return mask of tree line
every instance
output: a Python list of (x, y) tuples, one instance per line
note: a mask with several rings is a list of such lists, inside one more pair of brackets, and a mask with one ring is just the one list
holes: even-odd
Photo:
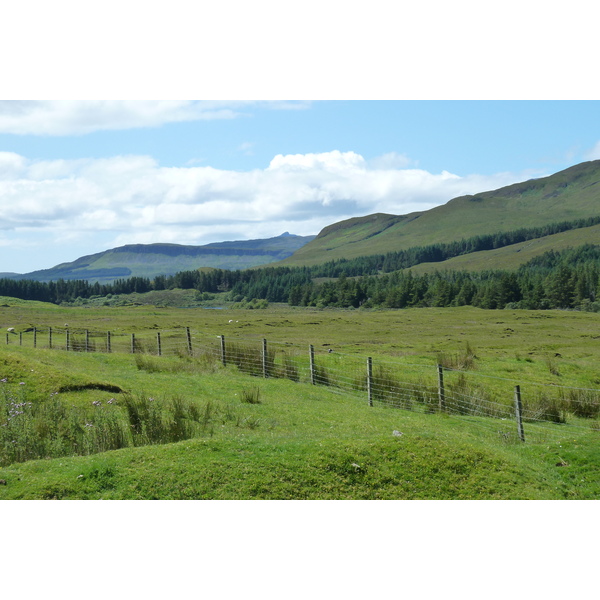
[(77, 280), (42, 282), (24, 279), (0, 279), (0, 295), (59, 304), (88, 298), (180, 288), (210, 293), (228, 292), (227, 299), (237, 302), (244, 300), (261, 299), (270, 302), (286, 302), (294, 306), (377, 307), (400, 308), (411, 306), (445, 306), (470, 305), (493, 309), (507, 306), (536, 309), (553, 308), (594, 308), (598, 291), (598, 271), (600, 263), (600, 246), (587, 245), (563, 252), (552, 251), (531, 260), (516, 272), (486, 271), (477, 273), (451, 272), (417, 275), (402, 270), (422, 262), (439, 262), (458, 255), (501, 247), (570, 229), (592, 226), (600, 222), (599, 217), (509, 232), (478, 236), (445, 244), (436, 244), (378, 255), (336, 260), (310, 267), (266, 267), (241, 271), (218, 269), (184, 271), (171, 275), (160, 275), (153, 278), (131, 277), (104, 284)]
[(523, 265), (516, 271), (489, 270), (480, 272), (448, 271), (420, 275), (399, 271), (381, 276), (368, 276), (356, 278), (342, 277), (316, 285), (314, 283), (292, 288), (288, 300), (289, 304), (300, 306), (386, 308), (472, 306), (488, 309), (520, 308), (525, 309), (578, 309), (600, 311), (600, 304), (597, 300), (600, 295), (600, 247), (590, 245), (561, 252), (551, 251)]

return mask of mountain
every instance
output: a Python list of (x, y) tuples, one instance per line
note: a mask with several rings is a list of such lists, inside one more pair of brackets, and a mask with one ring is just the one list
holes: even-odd
[(234, 270), (272, 263), (284, 259), (307, 243), (313, 240), (315, 236), (299, 236), (285, 233), (275, 238), (213, 243), (202, 246), (195, 246), (171, 244), (137, 244), (127, 245), (80, 258), (72, 262), (60, 264), (50, 269), (40, 270), (25, 274), (4, 274), (5, 277), (13, 279), (29, 279), (38, 281), (75, 280), (85, 280), (92, 282), (109, 283), (117, 279), (133, 276), (152, 278), (158, 275), (170, 275), (180, 271), (191, 270), (206, 267)]
[(600, 215), (600, 160), (578, 164), (548, 177), (534, 179), (486, 192), (454, 198), (445, 204), (426, 211), (400, 216), (385, 214), (376, 214), (335, 223), (323, 229), (315, 239), (278, 264), (284, 266), (310, 266), (342, 258), (353, 258), (454, 241), (475, 236), (510, 231)]

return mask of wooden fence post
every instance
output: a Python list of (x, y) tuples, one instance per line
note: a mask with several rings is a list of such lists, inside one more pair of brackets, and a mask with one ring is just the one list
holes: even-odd
[(157, 332), (157, 350), (158, 356), (160, 356), (162, 355), (161, 342), (161, 336), (160, 332)]
[(445, 411), (445, 392), (443, 372), (443, 366), (438, 364), (437, 368), (438, 374), (438, 385), (439, 407), (440, 411)]
[(86, 353), (89, 352), (89, 330), (86, 329), (85, 332), (85, 351)]
[(367, 380), (368, 402), (369, 406), (373, 407), (373, 380), (372, 361), (372, 357), (367, 357)]
[(191, 335), (189, 327), (186, 327), (186, 334), (187, 338), (188, 352), (190, 356), (193, 354), (192, 343)]
[(314, 353), (314, 347), (311, 343), (309, 346), (310, 369), (310, 378), (311, 384), (315, 385), (316, 383), (316, 371)]
[(37, 346), (37, 329), (35, 326), (33, 329), (33, 347), (36, 348)]
[(520, 439), (523, 443), (525, 440), (522, 419), (522, 402), (521, 397), (520, 386), (516, 384), (514, 392), (515, 406), (515, 411), (518, 433)]
[(226, 355), (225, 336), (221, 334), (220, 338), (221, 358), (222, 364), (225, 368), (226, 364)]
[(266, 378), (268, 377), (267, 353), (267, 340), (263, 338), (262, 343), (262, 363), (263, 377)]
[(19, 345), (22, 346), (22, 332), (19, 332)]
[(111, 335), (110, 331), (107, 331), (107, 338), (106, 342), (107, 346), (107, 352), (110, 353), (111, 353)]
[(135, 335), (133, 332), (131, 335), (131, 352), (132, 354), (135, 353)]
[(52, 329), (53, 328), (49, 327), (48, 339), (49, 349), (52, 349)]

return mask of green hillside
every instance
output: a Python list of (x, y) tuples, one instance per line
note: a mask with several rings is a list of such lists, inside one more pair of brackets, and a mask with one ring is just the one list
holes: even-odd
[(11, 279), (30, 279), (38, 281), (75, 280), (85, 280), (92, 282), (109, 283), (117, 279), (134, 276), (152, 278), (158, 275), (172, 275), (178, 272), (206, 267), (233, 270), (244, 269), (283, 260), (315, 237), (290, 235), (286, 233), (274, 238), (214, 243), (203, 246), (190, 246), (174, 244), (135, 244), (123, 246), (92, 255), (81, 257), (72, 262), (60, 264), (50, 269), (36, 271), (24, 275), (8, 274), (4, 276)]
[(576, 229), (555, 234), (496, 249), (471, 253), (455, 257), (442, 262), (428, 263), (422, 263), (408, 269), (414, 273), (421, 274), (442, 270), (467, 271), (473, 272), (497, 269), (514, 270), (534, 258), (552, 250), (559, 251), (577, 247), (586, 244), (600, 245), (600, 224), (595, 226)]
[(341, 222), (326, 228), (311, 242), (280, 263), (284, 265), (314, 265), (342, 258), (351, 258), (452, 241), (479, 235), (510, 231), (525, 227), (541, 226), (552, 223), (596, 216), (600, 213), (600, 161), (592, 161), (577, 165), (548, 177), (531, 180), (475, 195), (457, 197), (443, 205), (427, 211), (403, 216), (384, 215), (378, 214)]

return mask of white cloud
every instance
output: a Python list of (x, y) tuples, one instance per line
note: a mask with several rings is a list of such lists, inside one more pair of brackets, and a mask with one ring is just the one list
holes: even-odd
[(333, 172), (338, 172), (353, 169), (364, 169), (366, 163), (363, 157), (353, 152), (342, 152), (335, 150), (330, 152), (315, 154), (278, 155), (273, 158), (269, 166), (269, 170), (275, 170), (279, 169), (286, 170), (325, 170)]
[[(324, 227), (340, 220), (379, 212), (402, 214), (429, 209), (460, 195), (494, 189), (531, 177), (509, 173), (460, 176), (446, 171), (436, 174), (420, 169), (384, 167), (389, 156), (381, 162), (367, 162), (359, 153), (334, 151), (324, 153), (275, 156), (266, 168), (244, 172), (228, 171), (202, 166), (179, 168), (161, 167), (149, 156), (118, 156), (102, 159), (36, 161), (11, 153), (0, 153), (0, 209), (2, 216), (0, 245), (10, 238), (24, 243), (33, 232), (47, 245), (49, 239), (74, 244), (72, 252), (60, 262), (123, 244), (162, 242), (201, 244), (217, 241), (275, 236), (285, 231), (301, 235), (316, 234)], [(18, 270), (10, 264), (0, 264), (0, 271)]]
[(0, 179), (11, 178), (19, 175), (26, 165), (26, 161), (24, 157), (12, 152), (0, 152)]
[(400, 154), (395, 152), (391, 152), (370, 160), (368, 165), (372, 168), (381, 169), (392, 169), (405, 168), (419, 165), (411, 159), (405, 154)]
[[(23, 135), (31, 134), (52, 136), (79, 135), (101, 130), (112, 130), (159, 126), (168, 123), (176, 122), (236, 118), (248, 102), (206, 101), (21, 101), (0, 101), (0, 133)], [(281, 108), (278, 104), (272, 108)]]

